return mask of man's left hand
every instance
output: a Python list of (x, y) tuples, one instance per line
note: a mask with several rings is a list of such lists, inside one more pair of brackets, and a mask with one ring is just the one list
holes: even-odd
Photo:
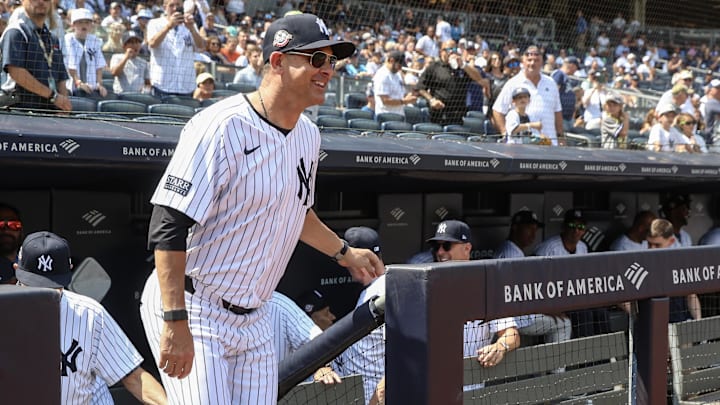
[(338, 262), (341, 266), (346, 267), (355, 281), (362, 283), (363, 285), (367, 285), (373, 280), (385, 272), (384, 266), (378, 257), (371, 251), (367, 249), (361, 249), (350, 247), (342, 259)]

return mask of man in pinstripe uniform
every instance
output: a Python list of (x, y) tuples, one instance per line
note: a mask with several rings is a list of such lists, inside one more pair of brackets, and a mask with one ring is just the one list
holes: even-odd
[(65, 240), (50, 232), (37, 232), (27, 236), (21, 248), (15, 269), (19, 284), (32, 287), (55, 288), (61, 295), (60, 304), (61, 404), (88, 404), (109, 405), (113, 402), (107, 387), (120, 382), (141, 402), (147, 404), (166, 404), (167, 400), (163, 389), (153, 376), (139, 366), (143, 359), (119, 326), (106, 310), (93, 299), (65, 290), (71, 279), (71, 263), (69, 246)]
[(298, 14), (280, 18), (268, 28), (263, 45), (264, 77), (257, 92), (228, 98), (200, 112), (184, 128), (174, 155), (151, 200), (155, 206), (150, 225), (149, 244), (155, 253), (156, 270), (149, 278), (143, 293), (141, 313), (149, 342), (157, 361), (171, 403), (191, 404), (273, 404), (277, 396), (277, 362), (273, 348), (272, 329), (265, 304), (277, 285), (299, 239), (347, 267), (355, 279), (366, 284), (385, 271), (372, 251), (351, 248), (320, 221), (312, 209), (320, 140), (318, 128), (302, 113), (307, 107), (322, 103), (337, 60), (351, 55), (355, 49), (351, 43), (331, 40), (329, 31), (322, 20), (312, 14)]

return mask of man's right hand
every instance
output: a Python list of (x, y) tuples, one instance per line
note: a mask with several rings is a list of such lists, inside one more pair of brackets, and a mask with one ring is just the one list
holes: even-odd
[(127, 59), (131, 59), (135, 57), (137, 55), (137, 51), (135, 49), (131, 48), (127, 48), (125, 51), (125, 56)]
[(172, 28), (174, 28), (184, 23), (184, 16), (182, 13), (178, 12), (174, 12), (171, 16), (169, 20), (171, 29)]
[(189, 375), (192, 367), (194, 355), (194, 345), (192, 336), (190, 332), (187, 319), (182, 321), (165, 321), (160, 339), (160, 357), (158, 367), (170, 377), (184, 378)]
[(60, 109), (64, 111), (71, 111), (72, 109), (72, 104), (70, 100), (67, 96), (60, 94), (58, 94), (55, 99), (54, 105)]

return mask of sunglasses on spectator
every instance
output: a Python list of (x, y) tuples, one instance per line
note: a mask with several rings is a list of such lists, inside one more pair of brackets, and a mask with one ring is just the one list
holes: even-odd
[(453, 52), (453, 53), (458, 51), (458, 48), (443, 48), (444, 51), (449, 52)]
[(0, 230), (6, 229), (6, 228), (12, 231), (18, 231), (22, 230), (22, 222), (17, 220), (0, 220)]
[(578, 223), (570, 222), (572, 223), (567, 223), (566, 226), (571, 229), (580, 230), (585, 230), (587, 227), (587, 225), (582, 223)]
[(219, 46), (221, 44), (218, 42), (211, 42), (210, 45), (215, 45)]
[(431, 250), (434, 252), (438, 252), (442, 246), (443, 251), (450, 251), (456, 242), (444, 241), (446, 242), (435, 242), (431, 244)]
[(512, 61), (514, 62), (509, 62), (506, 66), (509, 68), (516, 68), (520, 67), (520, 63), (517, 61)]
[(694, 121), (685, 121), (680, 123), (682, 124), (680, 125), (694, 125), (697, 123)]
[(294, 51), (290, 51), (286, 54), (291, 54), (305, 56), (309, 57), (310, 64), (315, 68), (322, 68), (328, 60), (330, 64), (331, 68), (335, 68), (338, 58), (336, 56), (327, 54), (327, 53), (320, 51), (316, 51), (312, 53), (306, 53)]

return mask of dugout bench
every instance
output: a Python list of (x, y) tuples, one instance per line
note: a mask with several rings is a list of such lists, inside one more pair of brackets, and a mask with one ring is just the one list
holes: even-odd
[(720, 316), (716, 316), (699, 320), (690, 320), (669, 325), (669, 336), (672, 376), (673, 394), (673, 404), (680, 405), (689, 405), (713, 403), (720, 403), (720, 352)]
[[(464, 404), (490, 405), (503, 404), (539, 404), (543, 403), (584, 404), (591, 400), (594, 405), (603, 404), (614, 405), (627, 403), (628, 393), (628, 343), (623, 331), (559, 342), (523, 347), (508, 353), (502, 362), (496, 366), (487, 368), (482, 367), (475, 356), (464, 358), (464, 387), (484, 383), (486, 387), (464, 392)], [(565, 372), (555, 372), (561, 368), (565, 368)]]

